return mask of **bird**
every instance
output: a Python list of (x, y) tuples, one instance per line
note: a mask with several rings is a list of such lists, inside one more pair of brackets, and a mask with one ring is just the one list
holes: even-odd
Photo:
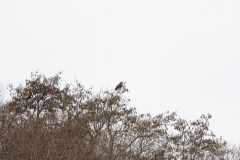
[(115, 90), (117, 90), (121, 88), (122, 86), (123, 88), (123, 82), (120, 82), (115, 88)]

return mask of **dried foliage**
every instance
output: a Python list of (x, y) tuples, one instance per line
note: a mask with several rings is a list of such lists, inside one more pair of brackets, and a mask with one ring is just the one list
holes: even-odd
[(15, 88), (10, 85), (9, 89), (11, 97), (10, 101), (1, 105), (0, 116), (0, 159), (31, 159), (72, 160), (76, 159), (89, 160), (95, 160), (99, 159), (110, 160), (153, 160), (176, 159), (192, 160), (217, 159), (239, 159), (239, 153), (240, 149), (236, 147), (229, 147), (226, 142), (221, 139), (216, 137), (209, 129), (209, 120), (212, 115), (202, 115), (197, 121), (189, 122), (177, 116), (176, 112), (171, 113), (167, 112), (153, 117), (149, 114), (137, 114), (136, 109), (129, 106), (129, 100), (123, 94), (129, 92), (125, 85), (121, 86), (118, 90), (113, 90), (101, 91), (95, 95), (91, 89), (86, 90), (77, 80), (74, 85), (67, 84), (61, 88), (61, 72), (52, 77), (48, 78), (38, 72), (34, 72), (30, 80), (26, 80), (25, 84)]
[(0, 85), (0, 107), (3, 106), (4, 102), (5, 104), (5, 96), (4, 98), (5, 94), (5, 91), (4, 86), (1, 82)]

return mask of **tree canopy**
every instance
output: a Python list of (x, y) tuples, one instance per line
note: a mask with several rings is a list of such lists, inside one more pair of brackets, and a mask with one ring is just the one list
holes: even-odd
[(234, 148), (230, 149), (225, 141), (215, 136), (209, 129), (209, 119), (211, 119), (211, 114), (202, 115), (200, 118), (194, 121), (187, 121), (178, 116), (176, 111), (171, 113), (169, 111), (153, 116), (149, 114), (138, 114), (136, 109), (129, 105), (130, 100), (123, 94), (129, 91), (124, 84), (116, 90), (112, 89), (104, 90), (94, 93), (91, 88), (86, 90), (76, 79), (74, 84), (69, 84), (61, 85), (61, 71), (52, 77), (47, 77), (37, 71), (31, 74), (31, 79), (16, 87), (9, 85), (8, 88), (12, 99), (5, 103), (1, 103), (0, 114), (0, 159), (62, 159), (71, 160), (75, 159), (92, 160), (96, 159), (117, 160), (150, 160), (173, 159), (195, 160), (212, 159), (222, 159), (239, 157), (239, 149)]

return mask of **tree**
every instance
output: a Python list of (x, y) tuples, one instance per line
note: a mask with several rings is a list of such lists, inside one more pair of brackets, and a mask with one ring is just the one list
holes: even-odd
[(4, 86), (1, 82), (0, 84), (0, 107), (4, 105), (5, 101), (5, 96), (4, 98), (5, 95), (5, 91)]
[(117, 92), (114, 90), (107, 90), (94, 93), (91, 88), (86, 90), (76, 79), (74, 84), (67, 84), (61, 87), (61, 72), (52, 77), (47, 78), (42, 74), (36, 72), (32, 73), (31, 80), (26, 80), (25, 84), (21, 84), (17, 87), (9, 86), (11, 96), (11, 100), (2, 107), (0, 111), (0, 159), (79, 159), (94, 160), (92, 159), (121, 160), (125, 159), (136, 160), (177, 159), (220, 159), (230, 154), (230, 150), (226, 146), (226, 142), (221, 139), (216, 137), (209, 129), (209, 120), (212, 115), (202, 115), (197, 121), (189, 122), (177, 116), (176, 112), (166, 112), (153, 116), (149, 114), (138, 114), (135, 108), (129, 106), (130, 100), (123, 95), (129, 91), (124, 84)]
[(70, 87), (71, 86), (67, 85), (62, 89), (60, 89), (60, 84), (61, 80), (60, 76), (62, 72), (60, 72), (56, 75), (52, 77), (48, 78), (41, 74), (38, 74), (38, 70), (36, 73), (32, 73), (31, 75), (32, 79), (30, 80), (26, 80), (25, 85), (20, 84), (17, 88), (13, 88), (12, 84), (9, 86), (10, 94), (12, 98), (12, 101), (8, 103), (8, 107), (15, 113), (19, 113), (26, 114), (26, 116), (34, 116), (37, 118), (44, 115), (45, 114), (50, 114), (48, 113), (55, 114), (58, 109), (63, 111), (67, 107), (73, 103), (73, 98), (70, 94)]

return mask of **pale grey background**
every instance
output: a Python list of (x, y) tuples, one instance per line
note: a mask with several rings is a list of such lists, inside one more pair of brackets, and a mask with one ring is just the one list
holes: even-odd
[(180, 108), (178, 115), (189, 120), (199, 118), (201, 114), (211, 113), (213, 117), (210, 121), (210, 128), (218, 135), (233, 143), (240, 143), (240, 46), (240, 0), (153, 0), (149, 1), (137, 0), (78, 0), (74, 1), (50, 0), (27, 0), (23, 1), (15, 0), (0, 0), (0, 81), (4, 84), (12, 83), (14, 86), (30, 77), (30, 73), (38, 69), (47, 76), (52, 76), (61, 70), (65, 70), (62, 77), (65, 82), (73, 82), (75, 76), (87, 87), (94, 86), (96, 90), (103, 88), (112, 88), (121, 81), (126, 81), (131, 92), (128, 96), (130, 97), (132, 106), (136, 107), (139, 112), (157, 114), (167, 110), (174, 111)]

